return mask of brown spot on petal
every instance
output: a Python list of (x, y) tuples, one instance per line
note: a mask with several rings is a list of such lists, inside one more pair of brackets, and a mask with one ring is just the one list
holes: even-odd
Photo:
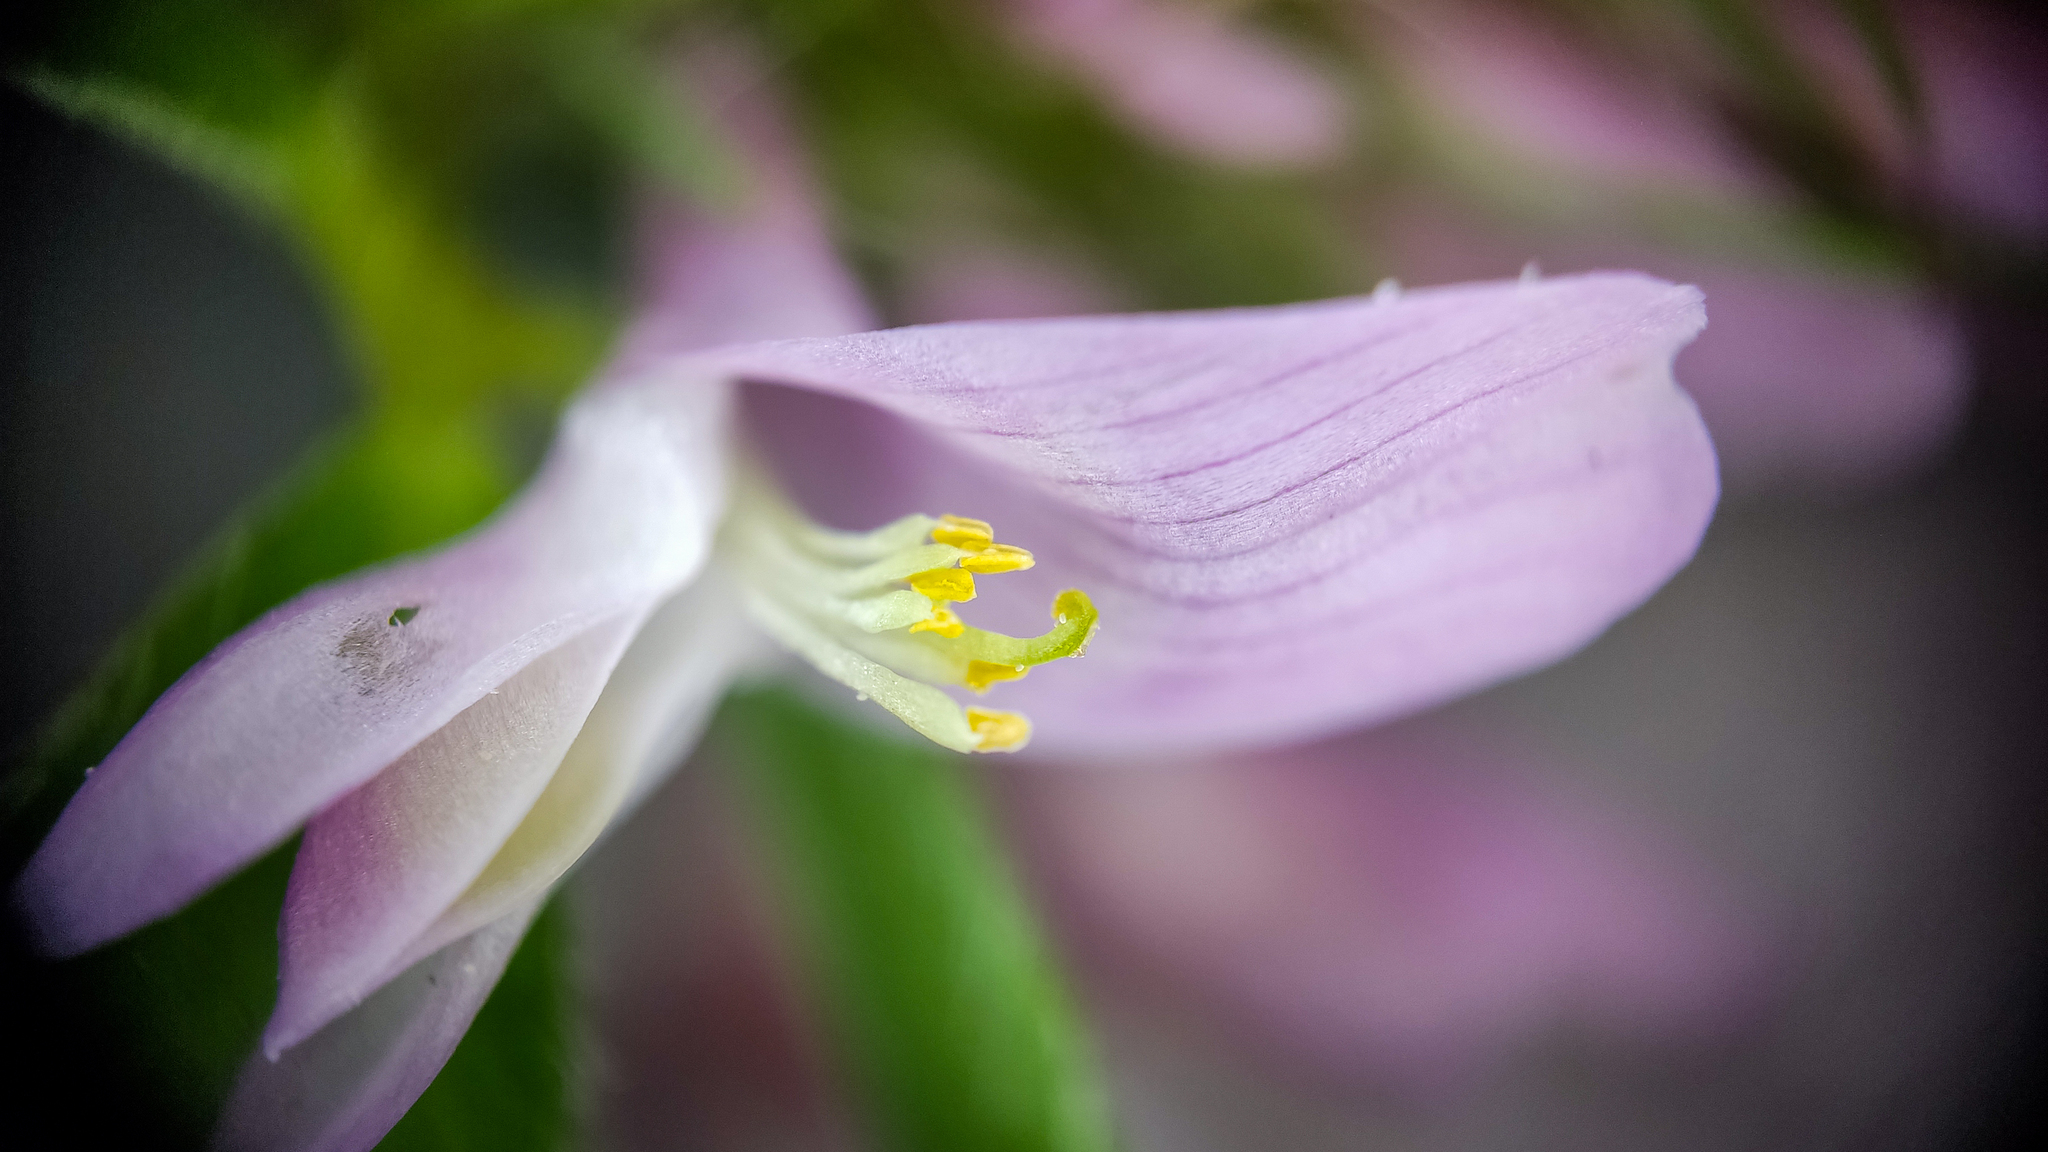
[(435, 645), (423, 637), (416, 629), (391, 626), (387, 619), (365, 617), (352, 623), (337, 643), (333, 653), (343, 664), (359, 695), (371, 696), (411, 680), (422, 656)]

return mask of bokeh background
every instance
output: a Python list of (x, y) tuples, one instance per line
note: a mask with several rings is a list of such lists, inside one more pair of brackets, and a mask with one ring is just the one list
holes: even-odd
[[(960, 6), (1027, 89), (974, 91), (941, 116), (947, 73), (934, 67), (878, 89), (876, 75), (955, 15), (923, 5), (743, 6), (710, 22), (750, 30), (811, 142), (842, 244), (891, 322), (1255, 301), (1411, 283), (1626, 265), (1704, 284), (1715, 329), (1680, 367), (1721, 440), (1729, 491), (1696, 561), (1648, 604), (1572, 660), (1385, 732), (1267, 764), (994, 765), (985, 780), (1093, 1021), (1132, 1149), (2016, 1149), (2042, 1146), (2048, 995), (2048, 399), (2042, 258), (2048, 241), (2048, 22), (2028, 5), (1676, 5), (1709, 30), (1724, 11), (1764, 11), (1801, 78), (1746, 72), (1628, 7), (1022, 2)], [(4, 532), (0, 742), (15, 752), (216, 528), (347, 418), (356, 372), (295, 249), (217, 190), (11, 86), (0, 94), (0, 532)], [(712, 748), (581, 869), (571, 895), (584, 956), (595, 1146), (629, 1149), (859, 1148)], [(543, 192), (479, 201), (528, 269), (616, 287), (630, 258), (577, 152), (540, 149), (493, 178)], [(95, 1038), (36, 1000), (37, 967), (11, 953), (10, 1048), (45, 1056), (5, 1082), (11, 1113), (90, 1108)], [(1867, 9), (1889, 13), (1913, 96), (1888, 106), (1886, 55), (1845, 33)], [(529, 460), (546, 433), (544, 405), (503, 412), (506, 451)], [(120, 1130), (80, 1111), (75, 1136)]]

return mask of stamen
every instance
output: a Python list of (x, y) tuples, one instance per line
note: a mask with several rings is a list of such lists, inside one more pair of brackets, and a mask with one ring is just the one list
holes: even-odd
[(1029, 739), (1031, 728), (1029, 720), (1021, 714), (970, 707), (966, 711), (967, 722), (978, 739), (976, 751), (997, 752), (1014, 751), (1022, 747)]
[(1010, 545), (994, 544), (961, 559), (960, 566), (971, 572), (981, 574), (996, 574), (1027, 569), (1035, 566), (1035, 558), (1028, 550)]
[(945, 607), (934, 607), (929, 618), (909, 625), (910, 633), (933, 632), (943, 637), (955, 638), (961, 635), (966, 626), (960, 617)]
[[(852, 594), (877, 588), (892, 582), (910, 580), (923, 573), (945, 570), (962, 558), (962, 551), (950, 546), (933, 544), (905, 549), (856, 569), (839, 571), (832, 580), (836, 590)], [(969, 594), (958, 599), (971, 599), (971, 577), (967, 577)]]
[(936, 687), (913, 681), (849, 649), (817, 628), (800, 613), (787, 610), (773, 598), (750, 589), (742, 593), (751, 616), (773, 636), (819, 670), (897, 715), (911, 728), (944, 747), (963, 752), (983, 750), (984, 740), (961, 707)]
[(931, 538), (935, 543), (949, 545), (970, 551), (978, 551), (990, 547), (994, 541), (993, 527), (987, 522), (953, 515), (942, 515), (930, 530)]
[(842, 562), (863, 563), (878, 559), (923, 543), (938, 521), (923, 515), (906, 516), (869, 532), (846, 532), (823, 528), (811, 522), (777, 499), (772, 509), (763, 506), (762, 511), (781, 533), (818, 558)]
[(935, 601), (965, 602), (976, 598), (973, 573), (957, 568), (939, 568), (908, 575), (907, 580), (912, 590)]
[(736, 482), (734, 508), (722, 533), (722, 554), (741, 577), (747, 609), (765, 630), (827, 675), (898, 715), (906, 724), (943, 746), (962, 751), (1015, 751), (1029, 739), (1030, 723), (1019, 714), (962, 706), (940, 689), (949, 685), (985, 694), (996, 684), (1021, 678), (1039, 663), (1081, 654), (1096, 625), (1096, 611), (1084, 592), (1063, 591), (1053, 604), (1054, 627), (1041, 636), (1020, 638), (969, 627), (948, 605), (975, 599), (976, 578), (1031, 568), (1036, 560), (1028, 550), (997, 542), (989, 523), (960, 516), (908, 516), (868, 533), (839, 532), (813, 525), (787, 503), (765, 478), (754, 472)]
[(974, 659), (969, 661), (964, 677), (965, 685), (978, 694), (985, 694), (994, 683), (1021, 679), (1029, 672), (1029, 666), (998, 664), (982, 660)]
[[(944, 637), (931, 633), (890, 632), (852, 639), (870, 657), (925, 681), (971, 687), (976, 662), (998, 668), (1025, 669), (1061, 658), (1081, 655), (1097, 623), (1097, 613), (1088, 597), (1078, 590), (1068, 590), (1057, 597), (1051, 613), (1056, 626), (1038, 637), (1020, 638), (964, 626), (957, 637)], [(1022, 675), (984, 678), (983, 685)]]
[(905, 566), (901, 560), (885, 559), (852, 572), (814, 563), (784, 537), (758, 523), (728, 525), (728, 536), (736, 550), (756, 560), (749, 567), (778, 592), (812, 613), (847, 620), (870, 634), (900, 628), (927, 620), (933, 612), (931, 599), (907, 588), (873, 591), (893, 581), (889, 574)]

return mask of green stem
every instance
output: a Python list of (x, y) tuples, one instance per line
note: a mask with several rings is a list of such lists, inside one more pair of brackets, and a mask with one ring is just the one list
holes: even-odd
[(1089, 1041), (1049, 949), (993, 831), (966, 759), (919, 742), (889, 738), (832, 718), (785, 689), (743, 691), (728, 701), (719, 730), (750, 788), (806, 952), (811, 959), (847, 1069), (886, 1148), (903, 1152), (1105, 1152), (1115, 1146), (1106, 1098)]

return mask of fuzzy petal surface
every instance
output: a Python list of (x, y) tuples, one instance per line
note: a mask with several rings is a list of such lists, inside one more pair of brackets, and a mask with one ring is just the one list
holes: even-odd
[(375, 1146), (427, 1088), (454, 1051), (502, 973), (540, 905), (532, 899), (491, 924), (414, 965), (354, 1009), (273, 1061), (258, 1052), (246, 1064), (226, 1105), (212, 1144), (219, 1152), (362, 1152)]
[(393, 969), (399, 969), (496, 919), (562, 877), (592, 844), (688, 755), (730, 677), (765, 654), (766, 642), (736, 608), (735, 594), (725, 576), (716, 567), (660, 607), (635, 636), (553, 776), (511, 836), (464, 892), (406, 950)]
[(76, 793), (17, 884), (17, 896), (41, 947), (57, 955), (79, 952), (167, 914), (295, 831), (308, 818), (369, 779), (537, 659), (602, 622), (648, 609), (700, 570), (722, 505), (727, 393), (699, 378), (589, 397), (573, 408), (544, 471), (518, 500), (480, 530), (441, 551), (311, 590), (273, 611), (214, 651), (160, 698)]
[[(349, 1009), (418, 955), (398, 960), (483, 871), (546, 789), (642, 617), (636, 613), (592, 628), (528, 665), (369, 781), (316, 816), (308, 825), (295, 860), (280, 926), (280, 992), (264, 1038), (265, 1053), (274, 1057)], [(543, 886), (522, 889), (526, 899)]]
[(1066, 751), (1292, 741), (1422, 707), (1564, 656), (1637, 604), (1690, 558), (1719, 494), (1714, 453), (1695, 408), (1670, 376), (1671, 359), (1705, 322), (1698, 291), (1631, 274), (1595, 274), (1540, 281), (1481, 284), (1275, 308), (1064, 320), (952, 324), (725, 351), (709, 358), (734, 377), (857, 398), (882, 415), (778, 391), (771, 403), (750, 402), (750, 420), (798, 497), (829, 522), (869, 526), (910, 510), (979, 516), (1040, 558), (1036, 569), (989, 583), (975, 622), (1038, 631), (1055, 590), (1079, 585), (1095, 597), (1103, 624), (1086, 657), (1001, 687), (996, 698), (1033, 716), (1040, 748)]
[[(742, 43), (723, 41), (701, 45), (686, 58), (690, 85), (743, 170), (743, 202), (720, 206), (668, 200), (651, 205), (643, 223), (648, 303), (618, 352), (612, 376), (661, 375), (678, 353), (733, 342), (859, 331), (873, 323), (854, 280), (836, 258), (799, 145), (761, 69)], [(618, 816), (683, 758), (732, 673), (758, 650), (760, 639), (737, 609), (735, 591), (714, 569), (668, 599), (643, 622), (574, 740), (537, 797), (519, 805), (524, 817), (472, 881), (399, 956), (393, 972), (497, 919), (562, 876)], [(703, 388), (713, 377), (685, 373), (662, 387)]]

